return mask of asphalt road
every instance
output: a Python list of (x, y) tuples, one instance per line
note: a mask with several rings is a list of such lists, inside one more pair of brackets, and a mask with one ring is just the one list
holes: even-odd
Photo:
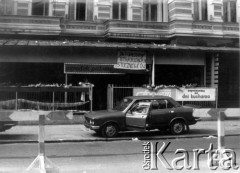
[[(199, 160), (199, 170), (188, 170), (184, 168), (180, 171), (175, 169), (171, 170), (166, 169), (159, 159), (157, 163), (158, 170), (147, 171), (143, 169), (144, 154), (143, 151), (143, 144), (151, 141), (131, 140), (133, 141), (91, 142), (58, 143), (46, 143), (46, 156), (55, 164), (57, 168), (48, 170), (51, 172), (72, 173), (105, 172), (103, 173), (110, 172), (118, 173), (125, 172), (127, 173), (132, 172), (134, 173), (139, 172), (190, 172), (239, 172), (239, 170), (234, 170), (232, 167), (229, 171), (222, 170), (221, 166), (216, 170), (210, 170), (207, 165), (207, 154), (200, 155)], [(21, 173), (26, 171), (26, 169), (38, 154), (38, 144), (33, 143), (24, 144), (20, 143), (14, 144), (0, 144), (0, 173), (14, 172)], [(177, 149), (185, 149), (189, 154), (189, 164), (193, 167), (193, 149), (209, 149), (210, 144), (212, 143), (214, 148), (217, 148), (217, 138), (209, 136), (211, 137), (188, 138), (165, 140), (158, 140), (152, 142), (159, 142), (158, 151), (164, 142), (166, 143), (171, 142), (169, 146), (163, 154), (164, 158), (171, 164), (174, 159), (184, 155), (182, 154), (175, 154)], [(228, 136), (226, 139), (226, 143), (225, 148), (232, 149), (236, 154), (236, 163), (240, 166), (240, 136)], [(178, 164), (183, 166), (183, 160)]]

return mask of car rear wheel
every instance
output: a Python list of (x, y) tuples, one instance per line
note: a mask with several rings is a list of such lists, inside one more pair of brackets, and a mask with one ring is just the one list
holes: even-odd
[(111, 123), (106, 125), (101, 129), (102, 135), (103, 137), (112, 138), (117, 136), (118, 132), (118, 128), (116, 124)]
[(174, 135), (178, 135), (183, 134), (185, 130), (186, 124), (184, 121), (180, 120), (176, 120), (172, 122), (170, 126), (171, 133)]

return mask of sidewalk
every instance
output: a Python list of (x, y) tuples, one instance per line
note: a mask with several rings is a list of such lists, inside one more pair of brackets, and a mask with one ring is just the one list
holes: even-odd
[[(183, 135), (177, 136), (166, 134), (162, 134), (158, 131), (144, 132), (121, 132), (117, 138), (104, 138), (96, 135), (95, 132), (87, 129), (82, 124), (62, 125), (45, 125), (45, 141), (50, 143), (65, 142), (79, 142), (100, 141), (104, 141), (127, 140), (141, 140), (162, 139), (183, 138), (210, 137), (217, 135), (217, 121), (201, 121), (196, 124), (191, 126), (190, 125), (190, 130), (189, 134), (185, 134)], [(26, 143), (37, 142), (38, 138), (38, 126), (35, 125), (31, 126), (26, 126), (18, 125), (4, 132), (0, 132), (0, 143)], [(240, 135), (240, 120), (226, 120), (225, 123), (225, 135)]]

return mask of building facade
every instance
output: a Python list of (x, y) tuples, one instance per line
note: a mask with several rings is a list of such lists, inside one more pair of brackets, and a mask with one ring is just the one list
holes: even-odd
[[(151, 83), (151, 74), (153, 57), (155, 62), (155, 85), (177, 85), (196, 84), (197, 86), (214, 87), (218, 89), (218, 107), (239, 107), (240, 88), (239, 83), (239, 36), (240, 0), (0, 0), (0, 64), (1, 68), (0, 82), (12, 84), (55, 83), (66, 83), (76, 85), (81, 81), (88, 81), (94, 84), (94, 104), (96, 109), (106, 108), (107, 84), (115, 84), (124, 86), (135, 85), (141, 85)], [(136, 70), (132, 69), (124, 70), (113, 68), (118, 61), (121, 54), (132, 56), (141, 54), (145, 57), (146, 69)]]

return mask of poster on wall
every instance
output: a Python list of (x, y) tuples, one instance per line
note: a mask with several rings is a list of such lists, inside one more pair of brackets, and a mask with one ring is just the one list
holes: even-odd
[(119, 69), (136, 70), (145, 70), (146, 68), (146, 54), (145, 52), (137, 51), (119, 51), (118, 54), (117, 64), (114, 65), (114, 68)]

